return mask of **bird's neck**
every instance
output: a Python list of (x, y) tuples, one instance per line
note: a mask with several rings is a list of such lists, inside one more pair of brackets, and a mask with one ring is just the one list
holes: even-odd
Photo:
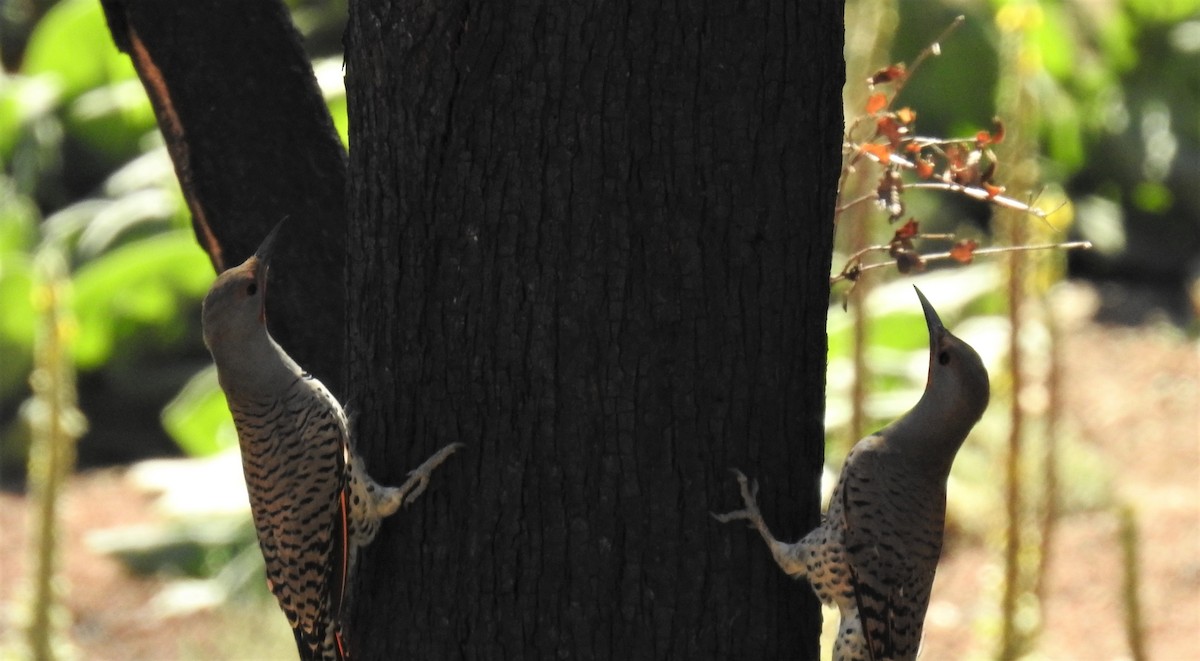
[(955, 456), (977, 419), (970, 415), (963, 415), (958, 412), (961, 407), (955, 406), (956, 402), (947, 400), (945, 394), (928, 388), (921, 399), (913, 409), (886, 428), (885, 435), (890, 445), (916, 465), (921, 466), (943, 478), (948, 475)]
[(257, 399), (276, 397), (285, 391), (303, 372), (295, 362), (274, 340), (264, 328), (261, 332), (254, 333), (243, 343), (229, 343), (238, 350), (230, 352), (212, 351), (217, 368), (219, 382), (228, 396), (251, 397)]

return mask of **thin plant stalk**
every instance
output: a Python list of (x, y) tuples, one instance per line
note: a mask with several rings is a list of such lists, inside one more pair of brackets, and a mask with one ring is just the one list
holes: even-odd
[[(1022, 565), (1025, 524), (1024, 488), (1021, 469), (1028, 422), (1021, 395), (1027, 385), (1026, 357), (1022, 339), (1027, 331), (1026, 294), (1028, 257), (1025, 251), (1016, 251), (1008, 255), (1006, 274), (1009, 329), (1008, 365), (1011, 382), (1004, 499), (1006, 529), (1003, 553), (1003, 581), (1001, 600), (1001, 630), (998, 658), (1002, 661), (1016, 660), (1025, 652), (1030, 643), (1028, 632), (1019, 628), (1018, 609), (1023, 595), (1028, 592)], [(1016, 21), (1002, 29), (999, 87), (997, 91), (997, 109), (1008, 121), (1008, 134), (1001, 155), (1002, 162), (1010, 164), (1009, 192), (1017, 200), (1032, 188), (1037, 178), (1035, 134), (1037, 123), (1036, 100), (1031, 93), (1029, 75), (1023, 54), (1025, 47), (1024, 23)], [(1004, 208), (996, 215), (1009, 246), (1022, 246), (1028, 239), (1028, 215)], [(999, 11), (1025, 12), (1025, 6), (1015, 3)]]
[(1139, 537), (1137, 527), (1136, 512), (1132, 506), (1124, 505), (1118, 510), (1120, 546), (1122, 551), (1123, 579), (1122, 599), (1126, 633), (1130, 649), (1131, 658), (1135, 661), (1144, 661), (1149, 658), (1146, 649), (1140, 595)]
[(64, 656), (61, 620), (67, 615), (60, 602), (58, 574), (61, 534), (60, 527), (62, 495), (75, 463), (75, 445), (84, 428), (83, 418), (76, 405), (75, 377), (69, 349), (70, 336), (73, 330), (64, 300), (67, 284), (63, 259), (52, 249), (44, 249), (39, 256), (40, 286), (35, 289), (35, 307), (38, 315), (39, 329), (34, 351), (35, 366), (30, 378), (33, 396), (24, 409), (32, 431), (28, 471), (33, 520), (28, 615), (25, 631), (29, 655), (37, 661), (47, 661)]
[[(867, 90), (862, 83), (878, 63), (886, 59), (898, 20), (898, 14), (893, 0), (882, 2), (859, 0), (847, 6), (847, 15), (858, 28), (847, 38), (846, 51), (848, 81), (844, 94), (844, 117), (853, 117), (860, 113), (866, 102)], [(844, 450), (848, 452), (850, 445), (863, 436), (866, 425), (866, 399), (868, 386), (871, 376), (866, 359), (869, 331), (869, 315), (864, 302), (870, 290), (870, 283), (859, 283), (866, 286), (857, 290), (858, 303), (853, 306), (852, 379), (850, 394), (851, 415)], [(837, 218), (838, 224), (847, 229), (847, 246), (851, 254), (869, 245), (871, 236), (869, 219), (870, 209), (865, 205), (846, 210), (848, 218)], [(859, 172), (857, 176), (842, 177), (843, 189), (839, 191), (839, 208), (845, 198), (864, 195), (873, 187), (871, 178)], [(843, 171), (849, 172), (851, 153), (844, 156)]]

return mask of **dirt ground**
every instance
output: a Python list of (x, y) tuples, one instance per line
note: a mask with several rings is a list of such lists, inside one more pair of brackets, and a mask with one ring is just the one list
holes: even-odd
[[(1065, 354), (1066, 422), (1072, 433), (1094, 448), (1114, 470), (1116, 498), (1136, 506), (1141, 543), (1142, 603), (1149, 659), (1200, 660), (1200, 347), (1166, 326), (1118, 327), (1099, 325), (1082, 316), (1067, 320)], [(230, 654), (229, 640), (288, 640), (281, 617), (264, 617), (262, 604), (223, 608), (220, 612), (165, 620), (155, 615), (150, 602), (163, 584), (159, 579), (134, 579), (113, 560), (91, 552), (85, 541), (89, 531), (155, 520), (152, 501), (131, 488), (118, 469), (83, 473), (73, 481), (66, 503), (66, 572), (71, 629), (80, 658), (92, 659), (269, 658), (270, 644)], [(1030, 658), (1109, 660), (1132, 658), (1125, 635), (1117, 520), (1110, 512), (1094, 511), (1064, 517), (1053, 545), (1041, 638)], [(949, 551), (940, 569), (927, 624), (924, 659), (992, 658), (992, 650), (983, 642), (995, 639), (998, 562), (994, 553), (985, 547), (957, 545)], [(26, 500), (18, 495), (0, 492), (0, 641), (13, 638), (14, 604), (25, 559)]]

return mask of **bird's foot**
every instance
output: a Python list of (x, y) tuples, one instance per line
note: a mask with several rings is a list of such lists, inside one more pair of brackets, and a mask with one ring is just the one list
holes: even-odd
[(427, 488), (433, 471), (439, 466), (452, 454), (465, 445), (462, 443), (452, 443), (442, 448), (419, 466), (408, 473), (408, 478), (398, 489), (401, 504), (406, 505), (417, 499)]
[(737, 478), (744, 505), (743, 509), (723, 514), (710, 513), (713, 518), (722, 523), (726, 523), (736, 520), (745, 520), (750, 522), (751, 526), (760, 530), (766, 528), (757, 504), (758, 482), (749, 480), (739, 469), (734, 468), (730, 469)]
[(737, 469), (730, 469), (737, 477), (744, 506), (743, 509), (720, 515), (713, 513), (712, 516), (718, 521), (724, 523), (736, 520), (745, 520), (750, 523), (750, 527), (757, 530), (770, 549), (774, 558), (781, 568), (790, 575), (800, 571), (792, 557), (792, 547), (777, 540), (770, 531), (763, 518), (757, 504), (758, 485), (756, 481), (751, 481)]

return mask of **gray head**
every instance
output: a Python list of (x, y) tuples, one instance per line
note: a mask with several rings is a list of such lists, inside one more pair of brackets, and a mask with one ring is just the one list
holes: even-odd
[(241, 264), (220, 274), (203, 301), (203, 336), (217, 366), (222, 387), (229, 393), (232, 388), (236, 390), (251, 389), (266, 377), (274, 375), (274, 362), (290, 362), (270, 337), (266, 324), (267, 275), (272, 251), (282, 222), (274, 227), (254, 254)]
[(925, 392), (916, 407), (896, 424), (905, 428), (905, 433), (900, 436), (914, 440), (912, 450), (918, 450), (934, 459), (947, 470), (963, 440), (986, 409), (989, 398), (989, 378), (981, 359), (973, 348), (949, 332), (942, 323), (937, 313), (922, 292), (914, 287), (922, 305), (930, 341), (928, 376)]

